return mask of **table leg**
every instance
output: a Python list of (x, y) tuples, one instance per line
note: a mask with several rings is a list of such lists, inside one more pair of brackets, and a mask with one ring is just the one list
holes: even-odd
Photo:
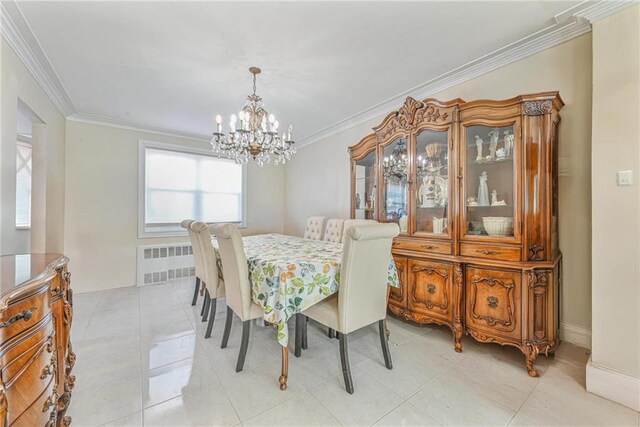
[(288, 372), (288, 347), (286, 346), (282, 346), (282, 373), (280, 377), (279, 378), (280, 388), (282, 391), (286, 390), (287, 386)]

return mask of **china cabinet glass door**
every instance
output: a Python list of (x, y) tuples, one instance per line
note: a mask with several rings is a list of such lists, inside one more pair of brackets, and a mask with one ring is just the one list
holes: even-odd
[(429, 234), (433, 237), (450, 235), (449, 218), (450, 213), (449, 204), (450, 195), (449, 174), (449, 131), (425, 129), (416, 135), (415, 151), (413, 157), (415, 162), (416, 190), (414, 225), (415, 234)]
[(354, 218), (359, 219), (375, 219), (375, 198), (377, 197), (376, 176), (375, 166), (376, 164), (376, 151), (372, 151), (360, 159), (355, 160), (355, 191), (352, 192), (354, 199), (352, 202), (355, 212)]
[(516, 228), (518, 216), (516, 209), (518, 204), (517, 183), (517, 147), (515, 135), (516, 128), (514, 124), (503, 126), (494, 126), (478, 125), (466, 126), (464, 134), (465, 150), (463, 161), (465, 194), (463, 201), (466, 224), (463, 224), (463, 236), (473, 236), (503, 239), (515, 239), (518, 235)]
[(381, 204), (381, 219), (385, 222), (394, 222), (399, 224), (401, 232), (407, 232), (407, 226), (408, 218), (407, 213), (408, 191), (408, 158), (407, 137), (399, 137), (383, 148), (382, 159), (383, 187), (381, 193), (382, 197)]

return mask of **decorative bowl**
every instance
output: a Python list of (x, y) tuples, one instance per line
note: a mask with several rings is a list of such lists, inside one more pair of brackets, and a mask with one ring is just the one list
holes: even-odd
[(493, 236), (503, 236), (512, 235), (514, 230), (513, 223), (514, 225), (513, 217), (482, 217), (482, 223), (484, 228), (488, 235)]

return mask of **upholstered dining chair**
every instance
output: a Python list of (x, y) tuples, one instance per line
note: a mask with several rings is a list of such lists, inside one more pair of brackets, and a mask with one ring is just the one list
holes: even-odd
[(321, 240), (325, 219), (325, 217), (321, 216), (313, 216), (308, 218), (307, 219), (306, 228), (303, 237), (306, 239)]
[(243, 325), (242, 340), (236, 366), (236, 372), (242, 371), (248, 346), (250, 331), (251, 320), (264, 316), (264, 309), (252, 301), (251, 294), (252, 290), (250, 284), (248, 266), (241, 234), (234, 224), (220, 224), (213, 226), (214, 233), (217, 238), (224, 274), (224, 280), (226, 291), (227, 313), (221, 348), (227, 347), (234, 313), (239, 317)]
[(190, 240), (193, 251), (194, 260), (195, 266), (195, 287), (194, 291), (191, 305), (195, 306), (197, 302), (198, 293), (200, 288), (200, 284), (204, 275), (202, 264), (202, 259), (198, 242), (197, 237), (190, 227), (194, 220), (186, 219), (181, 222), (181, 227), (187, 230)]
[[(346, 391), (351, 394), (354, 390), (349, 363), (347, 341), (349, 334), (361, 328), (377, 322), (386, 369), (393, 369), (386, 331), (387, 291), (387, 278), (393, 238), (399, 234), (399, 228), (396, 223), (357, 225), (346, 229), (340, 276), (340, 286), (336, 297), (331, 297), (309, 307), (301, 314), (339, 332), (341, 362)], [(300, 342), (296, 338), (296, 353), (299, 353)], [(306, 322), (300, 322), (302, 328), (306, 328)], [(296, 331), (296, 337), (304, 335)]]
[(219, 278), (217, 261), (212, 242), (211, 226), (199, 221), (194, 221), (191, 225), (192, 231), (196, 234), (202, 259), (202, 265), (204, 272), (204, 276), (203, 280), (205, 284), (206, 292), (209, 298), (208, 305), (208, 322), (205, 334), (205, 339), (211, 336), (216, 311), (217, 299), (225, 297), (225, 292), (224, 281)]
[(323, 241), (327, 241), (337, 243), (342, 243), (342, 238), (344, 226), (344, 219), (336, 218), (331, 219), (327, 220), (326, 226), (323, 237)]
[(377, 222), (376, 220), (366, 219), (347, 219), (344, 221), (342, 238), (341, 242), (344, 243), (345, 238), (347, 229), (354, 226), (358, 225), (369, 224), (376, 224)]

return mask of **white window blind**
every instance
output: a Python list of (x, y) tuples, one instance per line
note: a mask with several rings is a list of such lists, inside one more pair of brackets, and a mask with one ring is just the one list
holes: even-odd
[(15, 223), (17, 228), (29, 228), (31, 225), (31, 199), (32, 177), (32, 148), (30, 144), (21, 142), (17, 142), (16, 159), (16, 208)]
[(192, 152), (144, 146), (144, 182), (145, 218), (145, 232), (176, 230), (183, 219), (195, 219), (210, 223), (221, 222), (243, 223), (244, 204), (243, 167), (229, 160)]

